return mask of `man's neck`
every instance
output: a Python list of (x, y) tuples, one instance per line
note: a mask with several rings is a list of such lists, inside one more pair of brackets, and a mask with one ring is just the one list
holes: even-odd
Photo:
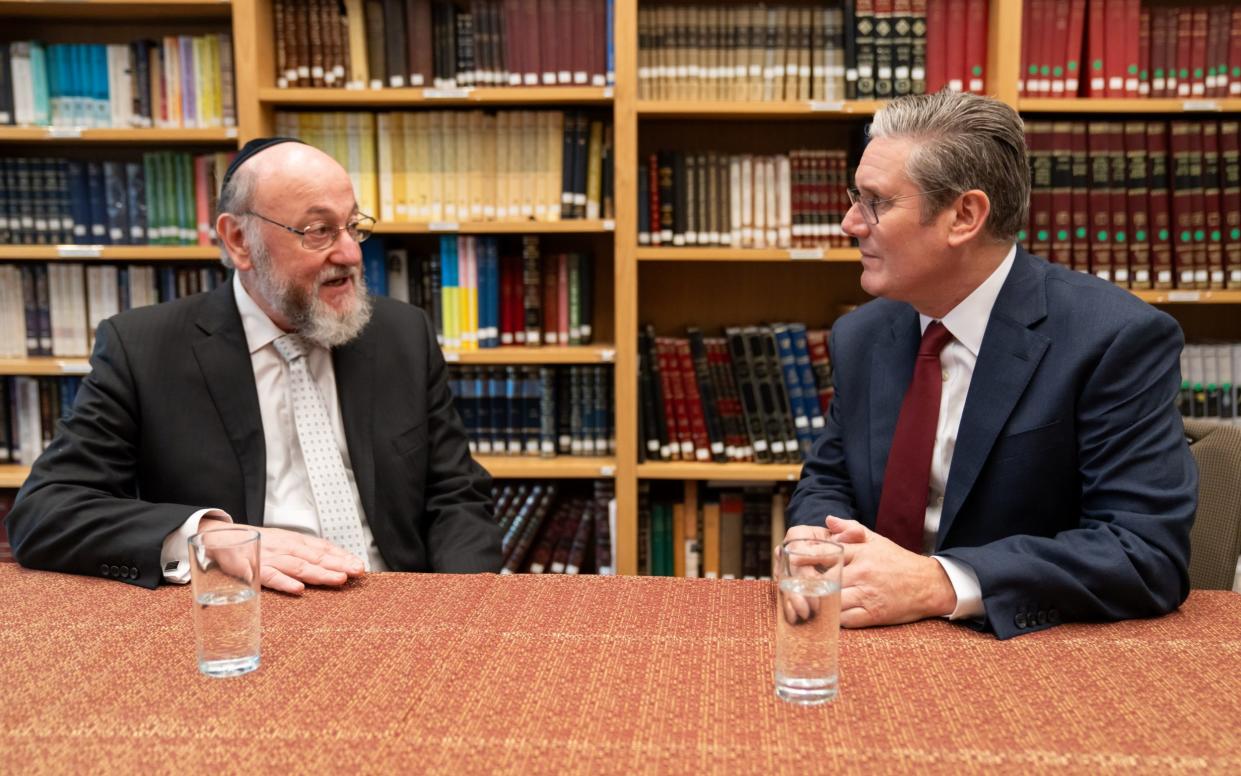
[(1000, 265), (1013, 247), (1011, 243), (1001, 244), (989, 242), (981, 245), (965, 245), (957, 252), (953, 261), (960, 270), (956, 277), (946, 282), (937, 299), (913, 305), (918, 312), (936, 320), (942, 319), (975, 291)]

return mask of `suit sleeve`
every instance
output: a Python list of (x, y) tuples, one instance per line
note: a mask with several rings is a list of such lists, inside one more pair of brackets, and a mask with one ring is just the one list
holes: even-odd
[[(788, 526), (801, 525), (824, 526), (827, 515), (852, 519), (855, 514), (855, 497), (852, 482), (847, 468), (844, 445), (845, 429), (848, 414), (844, 409), (852, 398), (845, 393), (848, 384), (849, 359), (834, 359), (836, 365), (835, 394), (829, 408), (826, 427), (814, 445), (803, 467), (801, 477), (788, 506), (786, 522)], [(830, 353), (838, 353), (837, 332), (832, 333)]]
[(1062, 621), (1102, 621), (1155, 616), (1174, 610), (1188, 595), (1189, 533), (1197, 503), (1197, 469), (1186, 442), (1182, 422), (1173, 402), (1180, 386), (1179, 359), (1183, 338), (1175, 322), (1164, 314), (1145, 316), (1118, 330), (1084, 383), (1076, 404), (1077, 448), (1076, 452), (1081, 490), (1081, 514), (1075, 519), (1061, 515), (1074, 527), (1051, 536), (1016, 535), (973, 548), (957, 547), (937, 553), (966, 563), (977, 573), (983, 594), (987, 626), (1002, 638), (1045, 628)]
[(499, 572), (501, 565), (501, 532), (494, 518), (490, 476), (470, 455), (465, 428), (453, 404), (444, 358), (434, 336), (434, 328), (423, 310), (428, 352), (427, 399), (428, 415), (429, 471), (426, 500), (426, 516), (429, 559), (432, 571), (466, 573)]
[(97, 330), (90, 374), (82, 381), (71, 415), (60, 423), (53, 441), (35, 463), (6, 522), (15, 557), (24, 567), (114, 578), (153, 589), (162, 579), (160, 554), (164, 538), (179, 527), (199, 507), (142, 502), (137, 495), (139, 421), (137, 395), (121, 338), (111, 321), (103, 321)]

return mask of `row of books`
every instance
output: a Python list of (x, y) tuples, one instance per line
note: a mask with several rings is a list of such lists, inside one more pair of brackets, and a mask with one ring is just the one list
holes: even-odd
[(545, 366), (508, 366), (450, 366), (450, 381), (457, 408), (470, 439), (470, 451), (482, 455), (533, 456), (547, 458), (558, 456), (607, 456), (615, 453), (615, 426), (611, 367), (599, 365)]
[(827, 330), (809, 330), (801, 323), (726, 328), (723, 336), (705, 336), (700, 329), (690, 327), (685, 338), (658, 336), (649, 324), (639, 335), (639, 419), (642, 442), (639, 453), (647, 460), (674, 460), (727, 462), (792, 463), (801, 462), (824, 425), (833, 392)]
[(79, 357), (89, 355), (95, 330), (100, 321), (128, 309), (167, 301), (214, 288), (227, 280), (226, 272), (220, 264), (204, 265), (86, 264), (59, 261), (0, 265), (0, 359), (34, 356)]
[(1206, 343), (1186, 344), (1181, 355), (1182, 386), (1178, 399), (1178, 407), (1184, 417), (1212, 419), (1230, 423), (1241, 424), (1241, 352), (1241, 342), (1214, 342)]
[(817, 6), (719, 5), (660, 5), (639, 7), (639, 98), (656, 100), (829, 101), (880, 99), (949, 89), (982, 93), (985, 84), (988, 3), (980, 0), (837, 0)]
[(411, 249), (387, 239), (364, 244), (363, 256), (368, 288), (373, 292), (416, 304), (431, 314), (441, 345), (449, 350), (468, 351), (511, 345), (541, 346), (584, 345), (593, 342), (594, 257), (585, 253), (544, 251), (539, 236), (512, 238), (442, 236), (437, 239), (438, 250), (410, 256)]
[(237, 124), (232, 45), (229, 33), (166, 36), (160, 40), (138, 40), (128, 44), (80, 43), (45, 44), (39, 41), (0, 42), (0, 124), (64, 127), (181, 127), (192, 128), (231, 127)]
[(503, 574), (522, 573), (556, 573), (567, 574), (594, 573), (610, 576), (615, 573), (616, 513), (613, 484), (606, 480), (580, 482), (510, 481), (494, 490), (495, 514), (502, 531)]
[(772, 549), (783, 540), (785, 532), (785, 509), (792, 485), (776, 484), (736, 486), (707, 482), (695, 505), (687, 502), (678, 484), (641, 481), (638, 485), (638, 569), (640, 574), (691, 578), (770, 579), (772, 572)]
[(343, 4), (324, 0), (277, 0), (273, 3), (276, 47), (277, 83), (280, 87), (402, 88), (407, 86), (452, 89), (477, 86), (608, 85), (614, 82), (613, 0), (470, 0), (458, 3), (441, 0), (347, 0)]
[(384, 221), (444, 222), (513, 220), (556, 221), (574, 219), (614, 218), (613, 130), (607, 118), (579, 111), (500, 111), (445, 111), (362, 113), (277, 113), (276, 133), (300, 138), (332, 155), (352, 176), (360, 208)]
[(193, 155), (182, 152), (163, 151), (145, 153), (131, 160), (85, 160), (43, 157), (0, 158), (0, 244), (112, 244), (211, 245), (215, 243), (214, 220), (219, 180), (236, 152), (223, 152)]
[(1241, 95), (1241, 3), (1223, 3), (1174, 7), (1135, 0), (1024, 0), (1021, 78), (1018, 82), (1018, 93), (1029, 97), (1202, 98)]
[(1036, 254), (1132, 288), (1216, 289), (1241, 286), (1241, 153), (1238, 121), (1031, 122), (1026, 125), (1033, 177), (1028, 246)]
[(52, 377), (0, 376), (0, 462), (30, 466), (52, 441), (58, 420), (69, 415), (82, 377)]
[(639, 214), (638, 237), (639, 245), (723, 245), (741, 248), (783, 248), (848, 247), (850, 240), (841, 229), (841, 221), (849, 207), (847, 159), (845, 151), (793, 150), (786, 155), (762, 156), (708, 152), (659, 151), (640, 161), (638, 179)]

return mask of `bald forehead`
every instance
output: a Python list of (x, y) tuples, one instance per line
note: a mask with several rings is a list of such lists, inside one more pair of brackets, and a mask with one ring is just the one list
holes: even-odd
[(256, 179), (255, 200), (257, 206), (290, 218), (324, 210), (345, 218), (356, 206), (352, 183), (345, 169), (329, 155), (311, 146), (299, 143), (283, 143), (260, 152), (244, 165)]

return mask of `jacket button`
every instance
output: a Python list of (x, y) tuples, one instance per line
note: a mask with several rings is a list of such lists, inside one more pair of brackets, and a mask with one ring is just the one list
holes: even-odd
[(129, 567), (124, 565), (120, 566), (120, 576), (123, 578), (128, 577), (129, 573)]
[(1020, 629), (1025, 629), (1028, 625), (1027, 617), (1025, 612), (1020, 612), (1015, 616), (1014, 621), (1016, 626)]
[(1048, 621), (1047, 611), (1040, 610), (1037, 615), (1037, 625), (1046, 625)]
[(109, 576), (109, 567), (106, 563), (100, 565), (100, 571), (101, 575), (105, 576)]
[(1058, 624), (1061, 620), (1061, 616), (1058, 610), (1053, 608), (1048, 611), (1048, 621), (1052, 624)]
[(139, 570), (135, 567), (131, 567), (129, 573), (129, 577), (136, 580), (139, 576)]
[(119, 574), (119, 569), (117, 565), (112, 565), (109, 567), (110, 575), (115, 576)]

